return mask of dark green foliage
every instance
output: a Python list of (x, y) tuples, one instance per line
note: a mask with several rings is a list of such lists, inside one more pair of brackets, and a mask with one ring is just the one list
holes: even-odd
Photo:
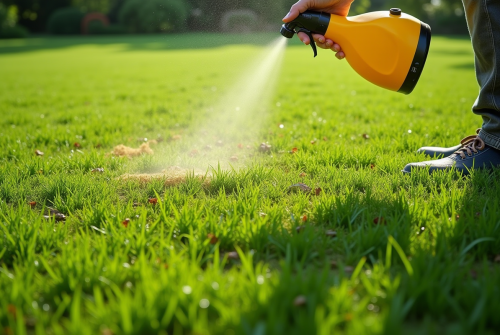
[(4, 27), (0, 29), (0, 39), (3, 38), (23, 38), (28, 37), (29, 33), (26, 28), (17, 25), (12, 27), (10, 26)]
[(182, 31), (186, 29), (187, 19), (189, 12), (188, 4), (181, 0), (127, 0), (120, 9), (119, 16), (119, 22), (128, 29), (131, 33), (145, 33), (168, 32)]
[(73, 35), (81, 33), (81, 21), (84, 15), (79, 9), (71, 7), (59, 9), (52, 14), (48, 21), (47, 26), (48, 31), (53, 34), (58, 35)]
[(97, 21), (93, 21), (89, 23), (88, 31), (90, 35), (110, 35), (123, 34), (127, 33), (127, 32), (126, 28), (121, 25), (117, 24), (111, 24), (106, 26), (101, 23), (103, 22)]
[(23, 26), (16, 25), (17, 17), (9, 17), (9, 13), (7, 8), (0, 2), (0, 39), (15, 38), (23, 38), (28, 36), (28, 32), (26, 28), (22, 27)]

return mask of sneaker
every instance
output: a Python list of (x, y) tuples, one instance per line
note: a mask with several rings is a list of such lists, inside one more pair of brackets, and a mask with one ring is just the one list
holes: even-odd
[(474, 135), (474, 139), (469, 139), (463, 146), (448, 157), (436, 160), (413, 163), (406, 165), (402, 172), (408, 174), (418, 169), (428, 168), (430, 173), (437, 171), (449, 170), (454, 169), (460, 172), (464, 175), (468, 175), (471, 169), (485, 169), (489, 170), (500, 166), (500, 150), (498, 150), (486, 145), (482, 139)]
[(481, 129), (480, 128), (476, 130), (476, 135), (472, 135), (465, 137), (467, 138), (462, 139), (460, 144), (453, 147), (444, 148), (442, 147), (423, 147), (417, 150), (417, 153), (422, 153), (428, 156), (438, 158), (436, 157), (441, 157), (441, 158), (450, 156), (452, 154), (458, 150), (477, 137), (477, 135)]

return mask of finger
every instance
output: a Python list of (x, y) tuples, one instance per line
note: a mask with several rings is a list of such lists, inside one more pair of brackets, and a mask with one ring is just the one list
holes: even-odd
[(345, 57), (345, 56), (344, 52), (340, 51), (341, 52), (337, 52), (335, 55), (337, 59), (338, 58), (340, 60), (344, 59)]
[(283, 19), (284, 22), (289, 22), (293, 20), (301, 13), (302, 13), (307, 10), (310, 6), (310, 0), (300, 0), (292, 6), (289, 12)]
[(334, 42), (330, 39), (326, 39), (325, 44), (329, 47), (327, 48), (332, 48), (335, 44), (335, 42)]
[(323, 43), (324, 44), (316, 42), (317, 47), (322, 48), (320, 49), (325, 49), (329, 50), (330, 48)]
[(298, 37), (304, 44), (309, 45), (311, 41), (310, 40), (309, 36), (305, 33), (303, 32), (299, 32), (297, 35)]
[(323, 35), (319, 34), (313, 34), (313, 38), (316, 43), (319, 44), (324, 44), (326, 42), (326, 38)]

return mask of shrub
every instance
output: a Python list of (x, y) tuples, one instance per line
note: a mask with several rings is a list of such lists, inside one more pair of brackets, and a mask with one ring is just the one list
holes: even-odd
[(186, 23), (189, 12), (188, 6), (186, 2), (182, 0), (127, 0), (120, 10), (119, 15), (119, 22), (131, 32), (140, 33), (168, 32), (181, 31), (186, 30)]
[(18, 18), (17, 11), (17, 7), (13, 6), (7, 8), (2, 4), (0, 2), (0, 38), (22, 38), (27, 37), (29, 33), (28, 33), (27, 29), (21, 26), (16, 25)]
[(4, 25), (5, 22), (7, 18), (7, 10), (5, 6), (1, 3), (0, 4), (0, 31)]
[(88, 32), (89, 34), (94, 35), (108, 35), (125, 34), (127, 31), (123, 26), (119, 25), (111, 24), (106, 26), (101, 23), (103, 22), (97, 21), (93, 21), (89, 23)]
[(29, 34), (28, 30), (21, 26), (17, 25), (15, 26), (6, 26), (0, 29), (0, 38), (4, 39), (11, 38), (24, 38), (28, 36)]
[(80, 34), (81, 30), (81, 21), (84, 15), (79, 9), (71, 7), (59, 9), (52, 14), (48, 21), (47, 26), (48, 31), (53, 34), (61, 35)]

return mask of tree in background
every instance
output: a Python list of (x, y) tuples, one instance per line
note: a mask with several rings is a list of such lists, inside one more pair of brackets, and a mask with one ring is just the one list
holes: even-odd
[[(0, 4), (7, 8), (14, 5), (17, 9), (19, 24), (36, 33), (46, 32), (48, 19), (58, 9), (69, 7), (76, 7), (84, 13), (93, 12), (100, 12), (108, 15), (111, 23), (118, 23), (121, 9), (126, 6), (135, 8), (142, 13), (139, 18), (133, 18), (131, 13), (127, 22), (134, 22), (129, 30), (142, 31), (180, 31), (184, 29), (203, 31), (220, 31), (222, 17), (229, 11), (247, 9), (258, 15), (259, 21), (254, 25), (260, 28), (278, 24), (295, 0), (163, 0), (165, 4), (177, 8), (174, 12), (179, 12), (178, 17), (167, 19), (168, 13), (153, 13), (155, 6), (159, 6), (157, 0), (142, 0), (140, 6), (138, 0), (0, 0)], [(467, 33), (466, 25), (461, 0), (355, 0), (350, 13), (354, 15), (373, 10), (386, 10), (392, 7), (402, 7), (403, 11), (407, 12), (430, 24), (434, 33), (444, 33), (448, 34)], [(141, 24), (136, 20), (144, 20)], [(149, 7), (151, 12), (146, 13)]]
[(47, 20), (54, 11), (60, 8), (71, 6), (71, 0), (1, 0), (5, 6), (10, 6), (12, 5), (17, 7), (19, 18), (18, 24), (19, 24), (25, 27), (30, 31), (36, 33), (45, 32)]

